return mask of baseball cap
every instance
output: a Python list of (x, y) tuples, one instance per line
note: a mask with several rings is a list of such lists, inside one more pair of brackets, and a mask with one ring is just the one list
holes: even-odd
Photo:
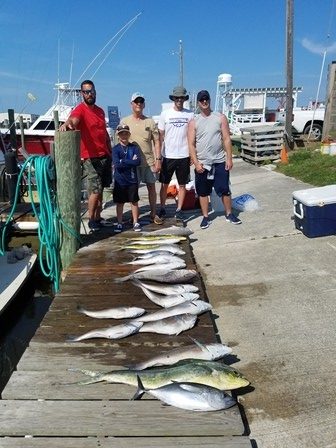
[(143, 94), (139, 92), (136, 92), (132, 94), (131, 98), (131, 102), (135, 101), (137, 98), (141, 98), (145, 99), (145, 98)]
[(121, 125), (118, 125), (116, 129), (116, 133), (118, 134), (122, 132), (126, 132), (130, 133), (130, 129), (128, 125), (124, 124), (119, 124)]
[(209, 100), (210, 99), (210, 95), (208, 91), (206, 90), (202, 90), (198, 92), (197, 97), (197, 101), (200, 101), (201, 99), (205, 99)]

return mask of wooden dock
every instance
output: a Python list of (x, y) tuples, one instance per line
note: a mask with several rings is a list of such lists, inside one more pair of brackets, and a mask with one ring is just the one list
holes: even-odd
[[(200, 316), (196, 327), (177, 336), (139, 333), (120, 340), (94, 339), (73, 343), (65, 341), (69, 335), (80, 335), (91, 329), (108, 327), (111, 320), (92, 319), (76, 311), (78, 303), (91, 310), (95, 310), (118, 306), (140, 306), (150, 312), (158, 308), (132, 282), (115, 283), (115, 278), (126, 275), (134, 269), (122, 263), (131, 259), (130, 254), (116, 249), (122, 244), (126, 237), (134, 236), (134, 232), (126, 232), (119, 235), (113, 235), (79, 250), (58, 293), (40, 327), (31, 341), (17, 368), (4, 390), (0, 402), (0, 448), (55, 448), (160, 447), (164, 448), (176, 446), (218, 448), (247, 448), (252, 446), (247, 437), (238, 405), (224, 411), (206, 413), (187, 411), (164, 405), (147, 394), (139, 401), (130, 401), (136, 389), (128, 385), (98, 383), (84, 386), (75, 383), (86, 378), (80, 373), (69, 371), (69, 367), (99, 371), (108, 371), (149, 357), (172, 348), (191, 344), (188, 335), (205, 343), (218, 342), (213, 317), (209, 312)], [(188, 268), (196, 268), (188, 240), (181, 245), (186, 251), (185, 259)], [(202, 279), (198, 276), (194, 283), (199, 286), (201, 298), (207, 301)]]

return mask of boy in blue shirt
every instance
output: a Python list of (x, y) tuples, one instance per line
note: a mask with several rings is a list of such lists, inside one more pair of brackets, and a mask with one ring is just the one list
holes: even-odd
[(118, 223), (115, 232), (119, 233), (123, 230), (122, 219), (124, 204), (128, 201), (131, 205), (131, 209), (133, 221), (133, 230), (138, 232), (142, 229), (138, 222), (139, 216), (139, 210), (138, 203), (139, 199), (138, 190), (137, 166), (141, 164), (141, 157), (139, 147), (136, 143), (129, 143), (130, 133), (129, 125), (119, 125), (116, 130), (117, 135), (120, 143), (113, 147), (112, 152), (112, 159), (114, 170), (114, 181), (113, 200), (116, 204), (116, 211)]

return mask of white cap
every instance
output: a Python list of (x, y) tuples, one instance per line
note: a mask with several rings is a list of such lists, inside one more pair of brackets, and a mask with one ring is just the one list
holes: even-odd
[(139, 92), (136, 92), (132, 94), (131, 98), (131, 102), (135, 101), (137, 98), (141, 98), (145, 99), (145, 98), (143, 94)]

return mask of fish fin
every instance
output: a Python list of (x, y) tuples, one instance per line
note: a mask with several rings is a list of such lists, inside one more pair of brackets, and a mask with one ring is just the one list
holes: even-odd
[(130, 399), (132, 400), (136, 400), (141, 399), (141, 398), (146, 391), (142, 383), (141, 379), (138, 374), (137, 376), (137, 380), (138, 388), (136, 392), (132, 398)]

